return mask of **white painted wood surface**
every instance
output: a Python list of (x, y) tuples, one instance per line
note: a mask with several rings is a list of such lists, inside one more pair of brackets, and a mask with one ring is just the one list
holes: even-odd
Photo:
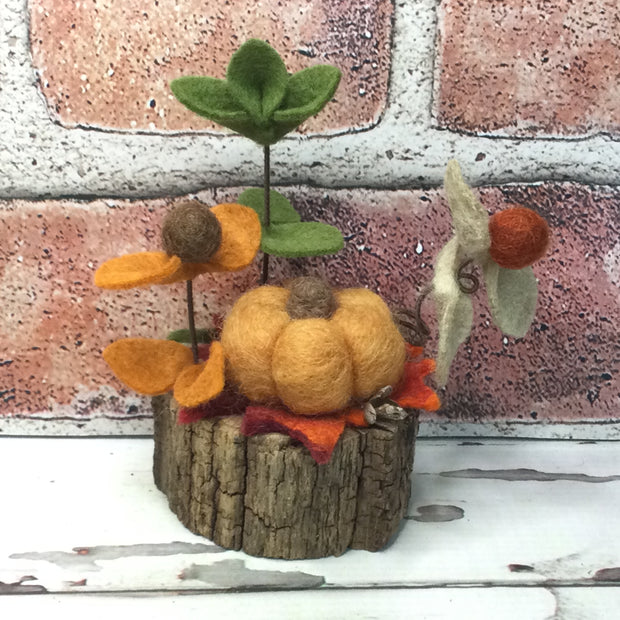
[[(0, 613), (2, 617), (34, 617), (38, 609), (67, 618), (88, 608), (91, 619), (135, 609), (139, 617), (185, 617), (205, 609), (224, 618), (235, 616), (241, 605), (257, 618), (272, 617), (276, 608), (283, 618), (404, 617), (431, 618), (449, 617), (542, 619), (620, 618), (620, 444), (613, 442), (585, 443), (560, 441), (488, 440), (418, 440), (410, 515), (393, 543), (381, 553), (350, 551), (338, 558), (300, 561), (268, 560), (220, 549), (184, 529), (168, 509), (163, 495), (154, 487), (151, 474), (152, 440), (131, 438), (1, 438), (0, 583)], [(47, 596), (14, 596), (18, 593), (43, 593)]]

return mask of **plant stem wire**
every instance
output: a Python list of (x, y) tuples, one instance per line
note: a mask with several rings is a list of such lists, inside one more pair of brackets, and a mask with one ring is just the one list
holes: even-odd
[(193, 289), (193, 283), (191, 279), (186, 281), (188, 320), (188, 324), (191, 342), (191, 347), (193, 356), (194, 364), (199, 364), (198, 350), (197, 337), (195, 325), (194, 314)]
[[(264, 159), (264, 215), (263, 228), (266, 229), (270, 226), (270, 149), (269, 145), (265, 145), (263, 149)], [(267, 253), (263, 253), (261, 284), (266, 284), (269, 272), (269, 256)]]

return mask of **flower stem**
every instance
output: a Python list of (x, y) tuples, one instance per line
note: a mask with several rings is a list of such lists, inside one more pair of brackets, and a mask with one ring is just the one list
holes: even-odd
[[(263, 150), (264, 158), (264, 209), (263, 228), (265, 229), (270, 226), (270, 149), (269, 145), (265, 145)], [(269, 267), (269, 254), (263, 253), (261, 284), (266, 284), (268, 279)]]
[(193, 283), (191, 279), (186, 281), (187, 300), (188, 322), (194, 364), (198, 364), (199, 360), (198, 353), (198, 348), (196, 331), (194, 317), (193, 288)]

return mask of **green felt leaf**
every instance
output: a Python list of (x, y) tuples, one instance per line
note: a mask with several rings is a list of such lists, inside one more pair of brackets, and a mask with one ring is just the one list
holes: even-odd
[(508, 335), (516, 337), (523, 337), (529, 328), (534, 317), (537, 300), (537, 284), (535, 276), (531, 267), (516, 270), (503, 268), (490, 259), (483, 267), (488, 299), (493, 321), (502, 332)]
[(235, 130), (238, 133), (252, 140), (260, 145), (265, 146), (273, 145), (278, 142), (278, 140), (290, 130), (280, 131), (273, 121), (268, 127), (261, 127), (252, 121), (250, 120), (248, 123), (238, 124), (236, 128), (229, 124), (228, 127)]
[[(179, 329), (170, 332), (166, 339), (178, 342), (183, 344), (187, 344), (191, 343), (191, 339), (189, 329)], [(197, 343), (211, 343), (215, 338), (214, 330), (210, 329), (196, 329)]]
[(332, 226), (316, 222), (299, 222), (273, 225), (263, 230), (261, 248), (265, 253), (277, 256), (290, 258), (315, 256), (335, 253), (344, 247), (344, 240), (340, 231)]
[(318, 113), (334, 95), (341, 78), (341, 73), (338, 68), (330, 65), (317, 65), (302, 70), (294, 74), (289, 78), (284, 99), (274, 114), (274, 121), (279, 124), (297, 126), (310, 117)]
[(204, 76), (185, 76), (173, 80), (170, 84), (171, 89), (176, 98), (184, 105), (195, 113), (228, 127), (230, 122), (236, 124), (250, 122), (251, 120), (248, 114), (232, 95), (226, 81)]
[(295, 122), (276, 121), (272, 120), (268, 128), (261, 130), (259, 139), (252, 138), (261, 145), (272, 145), (278, 142), (284, 136), (298, 127), (299, 123)]
[(261, 127), (256, 124), (250, 115), (234, 98), (226, 81), (209, 77), (193, 76), (187, 76), (173, 80), (170, 86), (177, 99), (192, 111), (249, 138), (262, 145), (269, 145), (275, 143), (279, 138), (273, 126)]
[(449, 374), (450, 366), (461, 344), (470, 336), (473, 320), (473, 308), (470, 296), (462, 292), (458, 286), (457, 275), (458, 268), (461, 258), (458, 240), (454, 236), (440, 252), (436, 261), (432, 284), (438, 322), (438, 328), (439, 336), (435, 375), (438, 385), (442, 386), (446, 384)]
[(447, 166), (444, 181), (444, 187), (452, 216), (454, 230), (464, 255), (468, 258), (479, 258), (485, 256), (490, 246), (490, 236), (488, 228), (489, 215), (468, 185), (464, 182), (459, 164), (456, 160), (451, 160)]
[(278, 53), (264, 41), (257, 39), (249, 39), (233, 55), (229, 63), (226, 76), (230, 91), (238, 103), (248, 112), (255, 123), (261, 127), (267, 127), (275, 110), (279, 107), (285, 95), (287, 84), (289, 77), (284, 63)]
[[(287, 198), (275, 190), (270, 190), (270, 224), (292, 223), (301, 221), (300, 215), (295, 210)], [(264, 222), (264, 190), (261, 188), (251, 188), (244, 191), (237, 200), (238, 203), (251, 208), (257, 213), (261, 222)]]

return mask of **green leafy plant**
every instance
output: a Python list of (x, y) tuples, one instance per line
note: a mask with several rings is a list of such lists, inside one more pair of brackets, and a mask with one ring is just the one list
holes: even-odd
[(264, 181), (261, 195), (252, 190), (244, 193), (239, 202), (256, 210), (260, 215), (263, 228), (263, 241), (261, 248), (264, 253), (262, 279), (263, 283), (268, 279), (268, 255), (295, 257), (334, 253), (343, 247), (342, 235), (333, 227), (317, 223), (302, 223), (299, 216), (284, 196), (270, 190), (270, 147), (309, 118), (321, 111), (334, 94), (341, 78), (340, 69), (330, 65), (315, 65), (290, 75), (283, 61), (277, 52), (263, 40), (249, 39), (233, 54), (228, 65), (225, 79), (202, 76), (185, 76), (173, 80), (170, 86), (175, 97), (189, 109), (254, 141), (263, 146), (264, 160)]

